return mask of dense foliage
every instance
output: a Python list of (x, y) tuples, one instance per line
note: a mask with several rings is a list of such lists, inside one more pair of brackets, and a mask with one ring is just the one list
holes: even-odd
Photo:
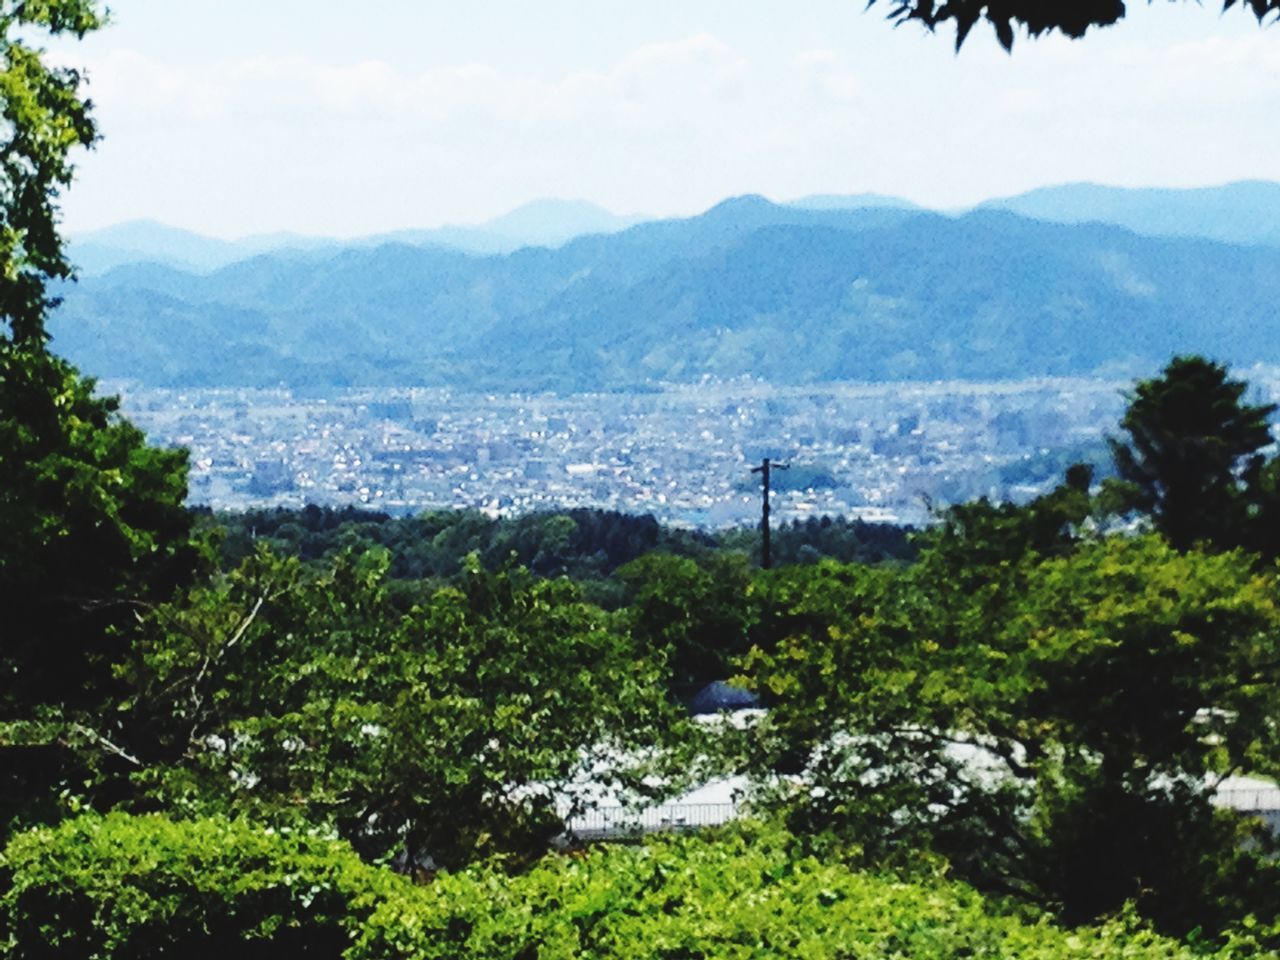
[[(1265, 405), (1244, 405), (1245, 388), (1208, 361), (1183, 357), (1137, 388), (1114, 448), (1118, 477), (1096, 498), (1089, 467), (1070, 466), (1060, 487), (1024, 507), (981, 501), (952, 508), (911, 548), (897, 530), (821, 520), (780, 531), (781, 570), (756, 570), (744, 534), (722, 540), (662, 531), (653, 520), (584, 510), (505, 521), (435, 513), (405, 520), (316, 509), (230, 518), (218, 564), (184, 509), (186, 454), (155, 450), (71, 367), (44, 350), (48, 284), (67, 277), (53, 203), (70, 176), (69, 151), (94, 137), (75, 71), (51, 68), (18, 36), (94, 30), (99, 15), (88, 0), (0, 1), (0, 83), (5, 149), (0, 150), (0, 496), (0, 957), (114, 960), (217, 954), (337, 958), (802, 957), (1261, 957), (1280, 951), (1280, 859), (1260, 822), (1212, 807), (1214, 785), (1232, 772), (1280, 776), (1280, 573), (1273, 561), (1280, 472)], [(757, 811), (787, 821), (791, 833), (749, 824), (715, 834), (573, 850), (565, 818), (593, 800), (583, 781), (659, 796), (681, 780), (716, 769), (750, 774)], [(676, 699), (736, 670), (770, 708), (750, 721), (695, 728)], [(786, 297), (820, 331), (800, 290), (850, 286), (843, 273), (824, 273), (807, 251)], [(983, 11), (1007, 45), (1012, 8), (899, 6), (967, 27)], [(888, 308), (855, 286), (858, 312)], [(770, 237), (773, 260), (790, 237)]]
[(1033, 552), (957, 583), (936, 546), (907, 577), (831, 565), (812, 578), (777, 578), (779, 641), (773, 652), (755, 651), (747, 670), (776, 703), (760, 729), (754, 764), (761, 773), (804, 774), (802, 792), (783, 781), (775, 796), (798, 830), (835, 830), (863, 849), (871, 862), (912, 860), (928, 849), (943, 854), (970, 880), (993, 890), (1015, 893), (1077, 921), (1113, 912), (1128, 900), (1167, 929), (1218, 928), (1229, 918), (1221, 911), (1267, 912), (1280, 890), (1280, 875), (1254, 847), (1244, 848), (1232, 817), (1214, 815), (1209, 799), (1218, 777), (1241, 770), (1276, 775), (1280, 761), (1274, 718), (1280, 709), (1271, 675), (1280, 643), (1276, 576), (1259, 574), (1239, 555), (1178, 554), (1154, 538), (1114, 538), (1048, 558)]
[(538, 580), (519, 568), (486, 573), (474, 561), (453, 585), (426, 592), (404, 614), (388, 598), (385, 552), (343, 557), (315, 572), (262, 551), (231, 573), (155, 610), (145, 621), (124, 675), (135, 694), (120, 705), (130, 718), (140, 769), (133, 780), (143, 795), (169, 809), (245, 813), (273, 822), (300, 821), (338, 831), (370, 856), (406, 849), (410, 861), (456, 864), (493, 851), (538, 854), (562, 827), (555, 800), (593, 755), (613, 755), (657, 743), (666, 711), (661, 658), (640, 651), (618, 618), (585, 603), (569, 580)]
[[(836, 521), (788, 526), (797, 562), (759, 571), (737, 533), (720, 540), (660, 530), (651, 519), (583, 511), (496, 521), (466, 513), (407, 518), (311, 508), (201, 519), (202, 535), (221, 539), (221, 562), (204, 570), (180, 500), (182, 456), (152, 451), (69, 371), (50, 360), (86, 418), (11, 416), (15, 437), (54, 436), (56, 448), (126, 451), (109, 476), (123, 481), (84, 515), (17, 511), (47, 502), (31, 492), (10, 497), (15, 531), (68, 529), (53, 544), (93, 531), (119, 547), (103, 565), (51, 560), (10, 601), (64, 603), (96, 583), (130, 615), (82, 635), (74, 688), (24, 663), (8, 689), (9, 731), (51, 730), (60, 777), (10, 771), (14, 824), (56, 820), (82, 808), (118, 814), (66, 822), (52, 833), (14, 834), (10, 864), (55, 836), (110, 858), (83, 830), (119, 843), (199, 848), (223, 836), (227, 860), (302, 856), (293, 846), (263, 853), (260, 829), (282, 838), (334, 837), (348, 846), (306, 846), (309, 866), (248, 873), (247, 888), (173, 894), (171, 930), (151, 912), (94, 921), (124, 944), (175, 943), (220, 910), (230, 916), (227, 938), (331, 952), (354, 942), (352, 956), (624, 955), (663, 943), (695, 956), (824, 951), (842, 936), (924, 952), (972, 949), (992, 922), (1012, 944), (1020, 937), (974, 895), (927, 880), (941, 869), (1033, 916), (1093, 927), (1073, 941), (1044, 925), (1019, 950), (1092, 949), (1097, 957), (1132, 948), (1180, 951), (1136, 926), (1244, 954), (1276, 949), (1280, 877), (1272, 840), (1257, 822), (1213, 807), (1214, 784), (1230, 773), (1279, 776), (1280, 581), (1273, 565), (1239, 550), (1263, 515), (1252, 507), (1188, 544), (1171, 544), (1150, 503), (1120, 500), (1124, 471), (1099, 494), (1088, 466), (1069, 467), (1061, 486), (1023, 506), (979, 501), (950, 508), (903, 550), (902, 531)], [(576, 808), (593, 801), (584, 779), (651, 796), (713, 769), (750, 775), (757, 811), (781, 817), (793, 834), (785, 843), (756, 834), (541, 859)], [(750, 723), (692, 731), (677, 705), (706, 682), (735, 675), (757, 689), (769, 711)], [(305, 923), (281, 878), (323, 869), (328, 849), (340, 865), (356, 854), (433, 881), (424, 891), (393, 881), (383, 865), (355, 874)], [(11, 916), (59, 916), (70, 930), (88, 907), (48, 893), (67, 885), (26, 865), (31, 885), (10, 885)], [(1277, 468), (1253, 432), (1246, 463), (1201, 478), (1203, 503), (1255, 490)], [(24, 457), (32, 476), (77, 464), (92, 492), (95, 456)], [(1211, 369), (1228, 391), (1219, 419), (1261, 420), (1220, 367)], [(1121, 422), (1131, 439), (1168, 412), (1156, 401)], [(1177, 362), (1140, 394), (1167, 398), (1186, 364)], [(862, 905), (918, 920), (922, 941)], [(579, 888), (604, 906), (573, 913)], [(868, 550), (874, 564), (821, 555)], [(870, 878), (887, 872), (918, 879), (915, 886)], [(588, 594), (562, 571), (588, 572)], [(40, 540), (14, 540), (35, 561)], [(125, 818), (123, 811), (202, 819)], [(649, 862), (662, 862), (658, 881), (643, 881)], [(128, 868), (118, 883), (148, 889)], [(1123, 925), (1095, 926), (1130, 910)]]
[[(537, 512), (515, 517), (493, 518), (475, 511), (430, 511), (404, 518), (353, 507), (329, 508), (310, 505), (301, 509), (276, 508), (213, 514), (204, 509), (197, 514), (201, 526), (221, 531), (221, 563), (229, 568), (246, 559), (260, 543), (281, 554), (312, 561), (344, 551), (386, 547), (391, 557), (390, 576), (401, 579), (447, 578), (458, 574), (470, 554), (476, 554), (484, 568), (493, 570), (513, 561), (542, 576), (568, 576), (580, 582), (607, 578), (624, 565), (654, 552), (706, 560), (719, 549), (758, 555), (760, 534), (757, 528), (709, 532), (661, 526), (651, 515), (638, 516), (600, 509), (576, 508), (560, 512)], [(779, 564), (813, 562), (823, 557), (867, 563), (914, 557), (908, 526), (824, 517), (786, 522), (774, 531), (772, 551)]]
[[(1007, 50), (1012, 50), (1016, 29), (1022, 27), (1032, 38), (1056, 31), (1073, 38), (1083, 37), (1089, 29), (1115, 24), (1126, 15), (1126, 3), (1120, 0), (1007, 0), (998, 3), (987, 0), (950, 0), (940, 3), (935, 0), (890, 0), (890, 18), (896, 22), (918, 21), (932, 30), (942, 24), (955, 25), (957, 51), (979, 20), (986, 20), (992, 27), (1000, 44)], [(1280, 14), (1280, 3), (1274, 0), (1223, 0), (1224, 12), (1238, 5), (1250, 11), (1261, 23)]]
[(1274, 511), (1276, 460), (1268, 465), (1264, 451), (1274, 443), (1269, 421), (1278, 409), (1275, 404), (1245, 404), (1248, 383), (1230, 379), (1224, 366), (1194, 356), (1174, 358), (1159, 377), (1138, 382), (1120, 424), (1129, 438), (1110, 441), (1118, 476), (1108, 485), (1116, 509), (1136, 511), (1151, 518), (1153, 525), (1175, 548), (1184, 549), (1207, 542), (1223, 549), (1248, 545), (1271, 557), (1280, 556), (1280, 529), (1259, 522), (1263, 514)]
[(9, 326), (7, 337), (0, 327), (0, 342), (38, 349), (44, 346), (46, 312), (53, 303), (46, 290), (51, 280), (68, 278), (72, 272), (58, 232), (57, 197), (72, 179), (71, 151), (92, 145), (97, 134), (86, 101), (80, 96), (81, 73), (68, 67), (51, 67), (31, 41), (42, 33), (84, 35), (102, 25), (98, 4), (92, 0), (4, 0), (0, 5), (0, 186), (0, 264), (4, 268), (0, 285), (0, 319)]
[(253, 960), (283, 957), (338, 958), (369, 915), (409, 883), (385, 870), (369, 867), (344, 844), (302, 833), (268, 832), (241, 822), (216, 819), (176, 822), (157, 816), (132, 817), (116, 813), (106, 817), (86, 816), (14, 837), (3, 854), (6, 887), (0, 897), (0, 956), (14, 960), (75, 957), (84, 960), (158, 960), (162, 958), (234, 956)]
[(1072, 932), (1006, 912), (961, 884), (930, 877), (911, 884), (798, 853), (791, 837), (749, 826), (712, 836), (654, 839), (636, 846), (610, 845), (573, 856), (550, 856), (514, 879), (498, 864), (482, 864), (419, 887), (360, 861), (340, 843), (303, 835), (260, 832), (244, 823), (212, 820), (175, 823), (156, 817), (83, 818), (17, 837), (7, 847), (3, 861), (10, 880), (0, 898), (0, 956), (13, 960), (75, 956), (96, 960), (150, 960), (181, 955), (294, 956), (328, 960), (580, 958), (787, 958), (906, 957), (935, 960), (966, 956), (1054, 960), (1236, 958), (1256, 955), (1257, 940), (1245, 933), (1218, 949), (1184, 945), (1154, 935), (1126, 915), (1096, 927)]
[(117, 747), (123, 717), (114, 708), (125, 693), (113, 671), (128, 651), (128, 631), (138, 614), (188, 580), (199, 566), (201, 552), (191, 538), (191, 517), (182, 505), (186, 494), (186, 453), (148, 447), (141, 432), (116, 414), (115, 401), (94, 397), (93, 382), (39, 348), (27, 349), (0, 341), (0, 596), (4, 638), (0, 648), (0, 824), (43, 816), (64, 801), (66, 792), (107, 793), (128, 762)]

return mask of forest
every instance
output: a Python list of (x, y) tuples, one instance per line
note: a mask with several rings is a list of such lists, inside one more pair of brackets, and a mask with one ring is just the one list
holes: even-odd
[[(1213, 805), (1214, 788), (1226, 775), (1277, 776), (1280, 466), (1271, 432), (1274, 405), (1246, 403), (1249, 385), (1202, 357), (1175, 357), (1159, 376), (1135, 383), (1100, 484), (1087, 464), (1072, 465), (1057, 488), (1025, 505), (978, 501), (943, 509), (918, 532), (834, 519), (778, 529), (776, 569), (760, 569), (747, 531), (714, 536), (661, 528), (654, 520), (587, 510), (500, 520), (464, 513), (395, 518), (346, 508), (216, 515), (184, 507), (185, 454), (153, 449), (76, 371), (43, 350), (4, 345), (2, 602), (8, 613), (0, 691), (4, 851), (0, 919), (8, 956), (147, 957), (237, 943), (271, 956), (651, 956), (656, 943), (681, 956), (960, 956), (1266, 955), (1280, 947), (1280, 865), (1263, 822)], [(644, 804), (728, 773), (750, 777), (749, 819), (709, 832), (586, 845), (565, 832), (567, 788), (587, 771)], [(730, 727), (692, 721), (684, 704), (707, 682), (727, 679), (756, 693), (765, 709)]]
[[(4, 130), (0, 308), (0, 958), (140, 959), (185, 956), (364, 958), (776, 957), (1261, 958), (1280, 952), (1280, 840), (1257, 818), (1213, 803), (1226, 776), (1280, 776), (1280, 461), (1273, 427), (1276, 410), (1220, 362), (1186, 354), (1133, 385), (1102, 464), (1068, 464), (1057, 487), (1026, 504), (972, 502), (939, 508), (927, 528), (912, 531), (835, 519), (778, 529), (774, 569), (761, 569), (751, 532), (712, 535), (665, 529), (651, 519), (584, 510), (497, 520), (466, 513), (394, 518), (351, 509), (217, 515), (187, 507), (187, 452), (153, 447), (91, 379), (48, 349), (51, 285), (72, 275), (59, 234), (57, 198), (73, 177), (69, 154), (97, 137), (76, 70), (46, 63), (30, 36), (89, 33), (102, 23), (92, 0), (0, 1)], [(731, 773), (749, 782), (742, 819), (715, 829), (583, 842), (565, 824), (591, 800), (568, 789), (586, 775), (646, 804)], [(726, 723), (691, 719), (687, 699), (714, 679), (751, 690), (763, 708)]]

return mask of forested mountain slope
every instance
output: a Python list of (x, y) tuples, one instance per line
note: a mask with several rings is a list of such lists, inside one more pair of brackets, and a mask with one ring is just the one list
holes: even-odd
[(260, 256), (202, 276), (156, 265), (128, 265), (68, 288), (52, 324), (56, 347), (87, 369), (157, 385), (275, 384), (450, 384), (502, 389), (609, 390), (655, 382), (752, 375), (782, 382), (956, 378), (987, 379), (1145, 370), (1177, 352), (1202, 352), (1236, 363), (1280, 360), (1280, 275), (1273, 250), (1191, 238), (1155, 238), (1100, 224), (1050, 224), (991, 209), (954, 217), (894, 208), (809, 210), (745, 196), (719, 205), (697, 218), (648, 222), (617, 234), (584, 236), (558, 249), (528, 248), (497, 257), (400, 244), (341, 250), (329, 257)]

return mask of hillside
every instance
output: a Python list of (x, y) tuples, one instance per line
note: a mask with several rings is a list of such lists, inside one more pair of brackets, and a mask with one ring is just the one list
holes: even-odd
[(746, 196), (720, 204), (698, 217), (644, 223), (618, 233), (580, 237), (559, 248), (531, 247), (492, 257), (406, 243), (343, 249), (324, 256), (262, 255), (204, 275), (152, 264), (127, 265), (68, 288), (52, 324), (56, 348), (105, 377), (131, 377), (154, 385), (415, 383), (576, 390), (624, 389), (650, 382), (750, 375), (783, 382), (957, 378), (987, 379), (1148, 369), (1176, 352), (1199, 351), (1236, 363), (1280, 360), (1280, 278), (1272, 250), (1192, 238), (1153, 238), (1103, 224), (1051, 224), (989, 209), (955, 217), (900, 208), (807, 209)]

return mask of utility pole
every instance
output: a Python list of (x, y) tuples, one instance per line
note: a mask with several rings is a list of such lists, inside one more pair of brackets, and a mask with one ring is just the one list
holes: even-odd
[(771, 565), (770, 516), (770, 487), (771, 469), (784, 470), (789, 469), (789, 465), (772, 462), (770, 458), (764, 457), (760, 467), (752, 468), (752, 473), (760, 473), (762, 477), (762, 519), (761, 523), (762, 537), (762, 569), (769, 569)]

